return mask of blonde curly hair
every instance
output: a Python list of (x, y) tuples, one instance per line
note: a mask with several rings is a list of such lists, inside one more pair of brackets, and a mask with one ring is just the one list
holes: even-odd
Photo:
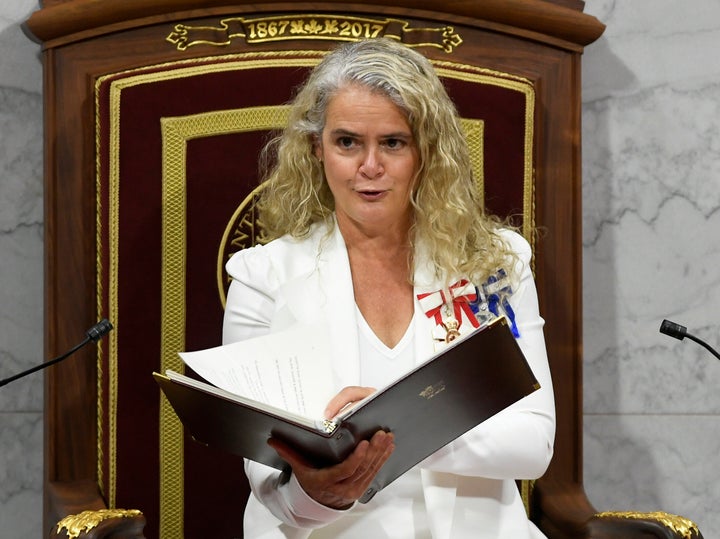
[(314, 223), (333, 221), (334, 201), (321, 165), (313, 152), (315, 141), (320, 140), (329, 102), (340, 89), (351, 84), (364, 86), (389, 98), (405, 113), (418, 149), (420, 165), (415, 189), (411, 195), (414, 222), (411, 229), (412, 252), (421, 247), (427, 255), (437, 277), (451, 279), (462, 276), (480, 284), (500, 269), (512, 272), (515, 257), (499, 234), (500, 220), (483, 212), (473, 178), (468, 146), (460, 125), (456, 109), (429, 61), (419, 53), (395, 41), (382, 38), (344, 44), (330, 52), (314, 69), (292, 102), (288, 126), (264, 148), (262, 162), (267, 179), (258, 204), (260, 212), (259, 221), (264, 231), (263, 242), (288, 234), (298, 238), (306, 236)]

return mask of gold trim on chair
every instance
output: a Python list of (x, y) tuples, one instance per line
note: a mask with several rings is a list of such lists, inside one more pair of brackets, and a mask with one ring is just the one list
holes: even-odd
[(686, 539), (691, 539), (700, 535), (700, 531), (696, 524), (692, 521), (684, 517), (660, 511), (652, 512), (617, 512), (609, 511), (596, 514), (595, 517), (600, 519), (605, 518), (628, 519), (633, 520), (651, 520), (659, 523)]
[(520, 493), (522, 501), (526, 511), (526, 513), (530, 518), (531, 508), (531, 504), (532, 494), (535, 486), (536, 480), (519, 480), (520, 486)]
[[(95, 88), (96, 156), (96, 290), (96, 298), (97, 318), (102, 318), (103, 309), (103, 301), (104, 289), (102, 279), (102, 259), (103, 247), (102, 243), (103, 225), (101, 210), (103, 206), (101, 195), (102, 191), (100, 168), (101, 153), (99, 132), (101, 123), (99, 115), (99, 101), (98, 84)], [(104, 450), (101, 442), (104, 438), (105, 427), (102, 412), (102, 404), (104, 396), (104, 389), (102, 383), (105, 376), (103, 362), (106, 353), (102, 339), (97, 342), (96, 357), (97, 378), (96, 382), (97, 400), (97, 468), (98, 487), (101, 492), (105, 492), (104, 473), (102, 464), (104, 460)]]
[(260, 230), (258, 230), (255, 208), (255, 201), (264, 187), (264, 182), (254, 189), (241, 203), (237, 208), (230, 219), (223, 234), (218, 252), (216, 269), (217, 289), (221, 304), (224, 310), (226, 303), (226, 288), (229, 284), (227, 275), (225, 271), (225, 264), (230, 256), (240, 250), (254, 246), (260, 236)]
[(58, 522), (56, 528), (57, 533), (66, 532), (68, 539), (78, 538), (81, 534), (89, 532), (95, 528), (102, 522), (109, 519), (118, 518), (129, 518), (143, 516), (139, 510), (109, 509), (103, 510), (88, 510), (80, 513), (67, 516)]
[[(273, 107), (269, 106), (232, 110), (207, 112), (194, 115), (161, 119), (163, 204), (162, 213), (163, 260), (162, 281), (162, 321), (161, 372), (171, 369), (182, 373), (184, 367), (176, 352), (184, 351), (185, 313), (186, 207), (186, 154), (188, 141), (196, 138), (222, 134), (279, 128), (286, 124), (287, 108), (283, 106)], [(183, 492), (184, 474), (183, 443), (183, 427), (166, 398), (161, 396), (160, 445), (160, 471), (161, 537), (182, 537)], [(180, 515), (180, 518), (165, 518), (165, 514)]]
[(479, 119), (471, 119), (461, 118), (460, 122), (470, 150), (470, 158), (472, 170), (477, 192), (480, 196), (480, 201), (484, 208), (484, 121)]
[[(252, 107), (241, 109), (215, 111), (188, 116), (162, 119), (163, 131), (163, 166), (173, 163), (179, 166), (171, 168), (173, 177), (163, 175), (164, 182), (185, 183), (185, 150), (187, 141), (196, 138), (224, 134), (282, 129), (286, 125), (289, 109), (287, 105)], [(230, 237), (232, 226), (236, 217), (258, 191), (258, 187), (243, 202), (233, 216), (222, 238), (218, 256), (217, 281), (222, 307), (225, 305), (224, 289), (222, 275), (224, 246)], [(233, 237), (230, 241), (237, 242), (237, 238)], [(243, 244), (241, 248), (250, 247)]]
[[(185, 302), (186, 225), (185, 144), (179, 137), (168, 136), (168, 125), (161, 121), (161, 128), (163, 144), (162, 155), (162, 194), (161, 321), (160, 367), (162, 372), (172, 369), (183, 373), (183, 364), (177, 353), (185, 349), (186, 306)], [(164, 395), (160, 397), (160, 504), (161, 510), (160, 537), (183, 537), (184, 496), (184, 449), (183, 426)], [(178, 161), (168, 159), (167, 154), (179, 156)], [(164, 518), (165, 514), (175, 515), (175, 518)]]

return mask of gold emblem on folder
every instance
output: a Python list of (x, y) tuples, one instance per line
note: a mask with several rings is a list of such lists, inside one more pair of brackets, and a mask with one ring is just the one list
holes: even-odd
[(419, 396), (427, 400), (431, 399), (446, 389), (445, 382), (441, 381), (433, 385), (427, 386), (424, 390), (419, 393)]

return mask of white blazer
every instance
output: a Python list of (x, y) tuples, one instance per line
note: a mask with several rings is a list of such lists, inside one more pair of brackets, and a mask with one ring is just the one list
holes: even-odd
[[(542, 388), (462, 436), (418, 465), (422, 496), (430, 538), (520, 539), (544, 537), (526, 516), (514, 479), (535, 479), (543, 474), (551, 460), (555, 427), (553, 394), (534, 282), (529, 263), (531, 254), (529, 244), (518, 234), (504, 230), (504, 237), (519, 256), (520, 266), (510, 301), (520, 335), (518, 342)], [(226, 344), (286, 329), (297, 323), (312, 323), (326, 328), (333, 354), (335, 389), (359, 384), (360, 370), (356, 310), (348, 257), (342, 236), (336, 226), (330, 231), (323, 225), (316, 225), (308, 238), (298, 240), (286, 237), (235, 254), (225, 266), (233, 280), (228, 293), (222, 338)], [(245, 538), (362, 537), (415, 537), (404, 530), (403, 518), (412, 518), (412, 503), (403, 509), (380, 512), (374, 521), (371, 513), (363, 516), (364, 525), (349, 525), (354, 508), (343, 512), (320, 505), (306, 495), (293, 476), (284, 481), (277, 470), (246, 460), (245, 468), (252, 490), (245, 512)], [(414, 318), (416, 362), (420, 363), (434, 353), (437, 344), (432, 337), (437, 322), (423, 314)], [(436, 282), (422, 260), (416, 261), (415, 294), (437, 290), (444, 284)], [(372, 501), (381, 500), (382, 490)], [(334, 530), (328, 536), (322, 528)]]

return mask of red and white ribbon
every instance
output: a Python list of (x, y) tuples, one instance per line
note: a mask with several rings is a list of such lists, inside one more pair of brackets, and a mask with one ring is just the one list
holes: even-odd
[(478, 298), (476, 289), (474, 285), (466, 279), (462, 279), (449, 287), (433, 292), (418, 294), (417, 296), (421, 306), (428, 318), (435, 318), (436, 324), (444, 326), (443, 315), (443, 308), (446, 308), (446, 315), (450, 314), (452, 307), (452, 313), (460, 326), (464, 317), (461, 315), (464, 313), (472, 326), (476, 328), (481, 326), (469, 304), (477, 302)]

